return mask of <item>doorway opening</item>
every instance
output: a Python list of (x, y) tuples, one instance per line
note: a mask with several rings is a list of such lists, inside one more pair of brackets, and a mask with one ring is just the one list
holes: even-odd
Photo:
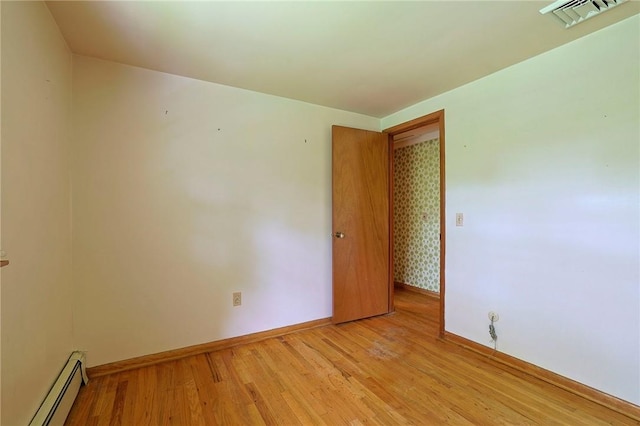
[(436, 112), (384, 130), (389, 135), (390, 203), (390, 261), (389, 292), (390, 311), (393, 310), (394, 299), (393, 295), (396, 287), (421, 293), (439, 299), (439, 335), (444, 337), (445, 263), (445, 228), (444, 109)]

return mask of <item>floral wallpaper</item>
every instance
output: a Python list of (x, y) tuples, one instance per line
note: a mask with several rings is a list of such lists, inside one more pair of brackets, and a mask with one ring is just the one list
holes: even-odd
[(394, 175), (393, 216), (394, 281), (439, 293), (440, 243), (440, 182), (439, 139), (432, 140), (400, 148), (394, 150), (393, 177)]

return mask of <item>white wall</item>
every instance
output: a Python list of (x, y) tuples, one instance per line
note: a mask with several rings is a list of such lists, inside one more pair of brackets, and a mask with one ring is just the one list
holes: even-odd
[(12, 426), (28, 424), (72, 351), (70, 180), (68, 150), (72, 68), (72, 58), (45, 4), (40, 2), (2, 2), (2, 103), (1, 204), (2, 235), (1, 245), (11, 263), (2, 269), (1, 310), (2, 425)]
[[(74, 57), (73, 240), (75, 297), (74, 328), (79, 348), (88, 350), (88, 365), (95, 365), (308, 321), (331, 316), (331, 220), (330, 127), (334, 124), (378, 130), (379, 119), (167, 74), (81, 57)], [(243, 292), (243, 306), (232, 308), (233, 291)]]
[[(499, 313), (497, 349), (639, 405), (640, 401), (640, 341), (639, 164), (640, 126), (639, 15), (584, 38), (437, 97), (418, 104), (383, 119), (383, 129), (444, 108), (446, 131), (446, 204), (447, 211), (446, 330), (482, 344), (489, 344), (487, 312), (493, 310)], [(455, 212), (465, 213), (465, 227), (455, 227)]]

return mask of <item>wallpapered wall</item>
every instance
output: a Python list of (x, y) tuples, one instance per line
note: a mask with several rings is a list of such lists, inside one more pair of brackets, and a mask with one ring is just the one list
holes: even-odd
[(440, 200), (439, 189), (440, 185), (439, 140), (438, 138), (394, 150), (394, 242), (394, 281), (439, 293), (439, 276), (440, 254), (439, 236), (440, 230)]

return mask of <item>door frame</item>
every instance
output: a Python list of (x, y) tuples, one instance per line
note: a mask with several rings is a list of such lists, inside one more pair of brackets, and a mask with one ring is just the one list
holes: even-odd
[(445, 235), (446, 228), (445, 205), (445, 109), (440, 110), (426, 115), (386, 129), (382, 132), (388, 134), (389, 152), (389, 237), (390, 244), (389, 257), (389, 312), (394, 311), (394, 300), (393, 295), (394, 291), (393, 266), (393, 154), (393, 136), (397, 134), (412, 130), (427, 125), (438, 123), (439, 133), (440, 188), (440, 272), (439, 270), (440, 300), (439, 337), (443, 339), (445, 332), (445, 244), (446, 240)]

